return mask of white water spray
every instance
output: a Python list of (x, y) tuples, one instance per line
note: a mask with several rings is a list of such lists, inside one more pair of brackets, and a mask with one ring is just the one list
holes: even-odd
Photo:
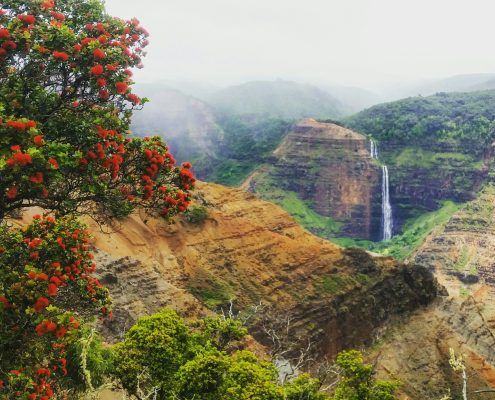
[(383, 240), (389, 240), (392, 238), (393, 224), (392, 208), (390, 203), (389, 186), (389, 175), (387, 166), (383, 164), (382, 169), (382, 220)]
[[(393, 220), (392, 209), (390, 201), (389, 180), (389, 174), (388, 169), (386, 165), (382, 165), (382, 240), (386, 241), (392, 239), (393, 229)], [(378, 160), (378, 147), (376, 143), (371, 138), (370, 143), (370, 154), (372, 158)]]
[(376, 144), (373, 140), (370, 140), (370, 154), (373, 159), (378, 159), (378, 148)]

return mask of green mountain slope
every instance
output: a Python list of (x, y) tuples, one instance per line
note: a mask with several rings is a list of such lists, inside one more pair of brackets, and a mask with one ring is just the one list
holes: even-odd
[(330, 118), (344, 115), (347, 110), (337, 99), (330, 94), (313, 86), (287, 81), (278, 80), (276, 81), (262, 81), (250, 82), (240, 85), (227, 88), (218, 92), (209, 99), (209, 103), (222, 113), (233, 114), (249, 114), (264, 115), (284, 119), (297, 119), (306, 117), (321, 118)]

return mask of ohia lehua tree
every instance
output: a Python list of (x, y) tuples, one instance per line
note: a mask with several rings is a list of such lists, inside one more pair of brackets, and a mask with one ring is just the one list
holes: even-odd
[[(93, 275), (95, 270), (88, 231), (74, 216), (87, 215), (101, 221), (128, 215), (138, 207), (167, 218), (187, 210), (195, 180), (188, 162), (179, 167), (161, 137), (137, 138), (129, 135), (130, 119), (134, 110), (147, 101), (132, 92), (132, 69), (141, 67), (148, 34), (136, 19), (126, 21), (108, 16), (101, 0), (8, 0), (0, 2), (0, 399), (46, 399), (69, 397), (67, 349), (77, 340), (80, 324), (98, 313), (110, 314), (108, 294)], [(53, 216), (37, 216), (29, 226), (14, 228), (5, 223), (9, 217), (27, 207), (41, 207)]]
[(2, 1), (0, 27), (0, 216), (24, 207), (37, 206), (62, 214), (70, 212), (87, 213), (95, 217), (125, 216), (138, 206), (170, 217), (188, 207), (188, 191), (195, 182), (187, 163), (181, 168), (175, 167), (175, 160), (159, 137), (144, 139), (127, 137), (133, 108), (140, 107), (142, 100), (131, 91), (133, 67), (141, 67), (143, 50), (148, 43), (146, 30), (140, 26), (138, 20), (125, 21), (108, 16), (100, 0), (21, 1)]

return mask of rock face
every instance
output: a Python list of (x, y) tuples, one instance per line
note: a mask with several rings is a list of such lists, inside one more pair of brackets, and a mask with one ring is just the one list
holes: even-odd
[[(231, 298), (238, 309), (246, 309), (261, 302), (279, 315), (288, 314), (292, 316), (295, 337), (311, 339), (320, 355), (334, 355), (343, 348), (358, 347), (372, 342), (375, 332), (392, 317), (410, 312), (428, 304), (435, 298), (439, 290), (435, 280), (425, 268), (406, 266), (386, 257), (376, 257), (360, 250), (346, 250), (314, 236), (300, 227), (288, 214), (276, 206), (258, 199), (253, 195), (242, 191), (209, 184), (200, 186), (197, 201), (209, 206), (209, 218), (201, 224), (192, 224), (180, 219), (175, 225), (170, 226), (152, 219), (145, 223), (138, 214), (124, 222), (118, 231), (108, 235), (96, 232), (96, 247), (121, 261), (108, 260), (102, 272), (104, 282), (109, 283), (118, 305), (116, 312), (116, 327), (106, 326), (108, 332), (118, 331), (128, 315), (152, 312), (161, 305), (174, 303), (177, 298), (181, 309), (203, 312), (194, 300), (184, 294), (184, 289), (210, 308), (227, 307)], [(263, 343), (264, 337), (260, 330), (254, 327), (253, 333)]]
[(495, 287), (495, 261), (493, 257), (493, 250), (495, 246), (495, 190), (494, 186), (488, 186), (480, 193), (476, 199), (468, 203), (454, 215), (442, 231), (432, 234), (427, 241), (415, 254), (414, 261), (426, 266), (436, 271), (437, 275), (442, 276), (450, 288), (459, 288), (462, 282), (467, 285), (480, 282)]
[(380, 143), (380, 157), (388, 166), (390, 173), (390, 192), (394, 214), (394, 219), (397, 234), (407, 219), (417, 216), (421, 212), (433, 211), (439, 208), (442, 201), (447, 200), (458, 202), (466, 202), (474, 199), (477, 193), (488, 178), (493, 155), (491, 149), (481, 156), (476, 156), (468, 152), (455, 143), (451, 144), (432, 142), (424, 142), (417, 145), (407, 145), (384, 141)]
[(454, 388), (453, 394), (460, 393), (460, 378), (448, 366), (449, 348), (455, 349), (455, 353), (464, 355), (469, 375), (469, 390), (493, 388), (495, 384), (495, 295), (495, 287), (493, 250), (495, 246), (495, 189), (489, 185), (473, 201), (468, 203), (451, 218), (444, 228), (434, 232), (410, 259), (414, 262), (423, 265), (434, 272), (439, 282), (447, 288), (450, 296), (438, 300), (427, 308), (389, 330), (385, 339), (374, 354), (374, 359), (380, 367), (380, 375), (387, 377), (400, 376), (405, 383), (403, 390), (412, 398), (439, 398), (446, 393), (448, 388)]
[(101, 329), (107, 341), (112, 342), (122, 340), (125, 333), (136, 321), (139, 317), (157, 312), (164, 307), (173, 307), (185, 317), (197, 317), (212, 314), (195, 297), (185, 290), (179, 288), (169, 281), (167, 276), (163, 274), (160, 266), (157, 262), (149, 263), (144, 263), (128, 256), (120, 257), (113, 257), (102, 251), (98, 251), (95, 259), (98, 266), (98, 273), (100, 281), (109, 289), (113, 304), (113, 318), (104, 320)]
[(267, 184), (283, 190), (296, 193), (299, 198), (307, 202), (312, 209), (322, 216), (330, 217), (342, 225), (338, 235), (374, 240), (380, 240), (381, 216), (381, 170), (377, 161), (370, 157), (370, 142), (365, 136), (331, 123), (321, 123), (311, 119), (306, 119), (295, 125), (275, 152), (269, 166), (259, 171), (257, 175), (250, 177), (249, 189), (261, 195)]

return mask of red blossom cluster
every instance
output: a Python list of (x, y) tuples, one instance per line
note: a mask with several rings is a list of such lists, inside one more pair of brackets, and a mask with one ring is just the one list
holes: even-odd
[[(2, 388), (19, 388), (20, 393), (34, 399), (40, 399), (47, 395), (49, 400), (53, 395), (52, 385), (67, 374), (66, 356), (67, 346), (74, 338), (80, 325), (73, 313), (86, 309), (105, 310), (103, 314), (108, 315), (108, 293), (94, 276), (95, 266), (90, 248), (90, 237), (82, 225), (70, 219), (57, 220), (53, 218), (36, 215), (29, 226), (8, 237), (0, 235), (1, 243), (5, 243), (9, 246), (0, 248), (0, 270), (11, 272), (2, 283), (7, 290), (0, 295), (0, 315), (4, 324), (0, 327), (0, 337), (15, 340), (20, 334), (26, 337), (33, 335), (44, 341), (46, 348), (51, 349), (49, 359), (45, 356), (36, 361), (42, 365), (34, 365), (30, 369), (26, 365), (3, 376), (0, 371), (0, 399)], [(73, 293), (71, 310), (58, 310), (56, 299), (64, 293)], [(31, 261), (33, 252), (37, 254), (37, 260), (35, 268)], [(19, 263), (14, 265), (9, 262), (14, 257)], [(19, 332), (19, 326), (23, 326), (23, 332)]]
[[(94, 217), (123, 217), (139, 206), (168, 218), (187, 210), (195, 180), (189, 162), (179, 166), (161, 138), (142, 139), (127, 137), (132, 109), (147, 102), (132, 92), (132, 67), (141, 68), (148, 34), (136, 19), (125, 21), (108, 16), (96, 1), (65, 2), (52, 0), (5, 0), (0, 7), (0, 102), (0, 136), (3, 142), (0, 153), (0, 220), (13, 211), (34, 205), (65, 215), (78, 211), (85, 212)], [(96, 267), (90, 249), (89, 237), (83, 226), (75, 220), (36, 216), (31, 224), (23, 229), (8, 229), (0, 225), (0, 348), (12, 347), (14, 365), (0, 363), (0, 399), (13, 398), (48, 400), (58, 396), (67, 372), (67, 347), (81, 334), (78, 328), (85, 315), (101, 314), (111, 316), (107, 291), (93, 275)]]

